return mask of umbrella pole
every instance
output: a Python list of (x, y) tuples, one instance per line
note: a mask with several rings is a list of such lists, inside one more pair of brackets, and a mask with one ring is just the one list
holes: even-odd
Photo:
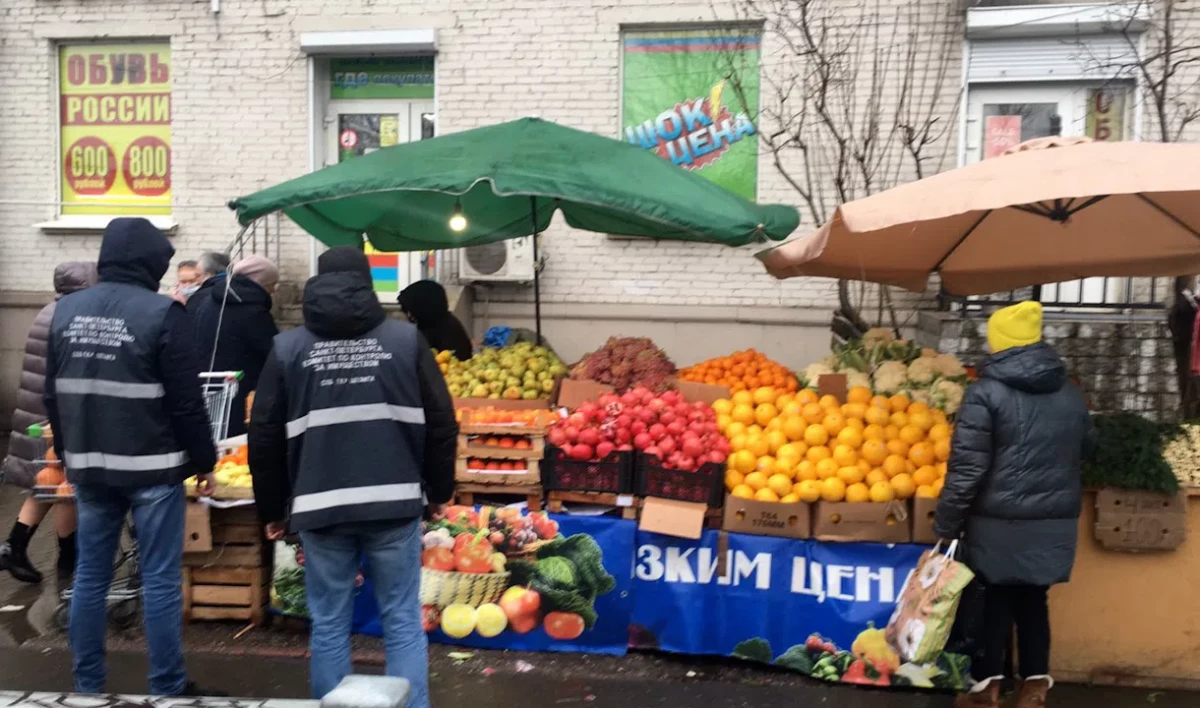
[(542, 335), (540, 301), (540, 273), (538, 249), (538, 225), (536, 209), (536, 197), (530, 196), (531, 210), (531, 233), (533, 241), (532, 252), (534, 264), (535, 328), (538, 346), (542, 345)]

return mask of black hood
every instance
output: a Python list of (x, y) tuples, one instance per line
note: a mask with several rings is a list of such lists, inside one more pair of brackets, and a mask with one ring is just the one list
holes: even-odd
[(400, 292), (398, 301), (405, 311), (413, 317), (419, 327), (426, 328), (435, 325), (449, 313), (448, 298), (445, 289), (437, 282), (430, 280), (421, 280), (410, 285)]
[(145, 218), (118, 218), (112, 220), (105, 229), (98, 261), (99, 278), (103, 282), (115, 282), (139, 285), (155, 291), (159, 289), (161, 281), (168, 269), (175, 250), (165, 235)]
[(1061, 357), (1047, 344), (1040, 342), (1031, 345), (1009, 349), (991, 356), (983, 365), (981, 376), (999, 381), (1010, 387), (1030, 393), (1042, 394), (1055, 392), (1061, 389), (1068, 381), (1066, 366)]
[(305, 327), (320, 337), (339, 339), (358, 337), (376, 327), (384, 321), (386, 314), (373, 289), (371, 280), (357, 272), (344, 271), (326, 273), (312, 278), (305, 284), (302, 309)]
[[(219, 307), (224, 300), (225, 307), (231, 307), (248, 305), (263, 306), (270, 310), (272, 303), (272, 299), (269, 293), (259, 284), (246, 276), (234, 275), (230, 281), (223, 275), (205, 282), (196, 294), (207, 293)], [(226, 282), (229, 283), (229, 292), (226, 296)]]

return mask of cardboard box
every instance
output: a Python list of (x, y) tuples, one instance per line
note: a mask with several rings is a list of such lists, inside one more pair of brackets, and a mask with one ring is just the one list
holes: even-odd
[(1095, 536), (1102, 546), (1108, 550), (1127, 551), (1165, 551), (1177, 549), (1183, 542), (1186, 535), (1186, 495), (1182, 492), (1175, 495), (1167, 495), (1150, 492), (1104, 489), (1098, 492), (1096, 501), (1097, 519), (1095, 526)]
[(700, 538), (703, 532), (704, 520), (708, 509), (707, 505), (651, 497), (647, 497), (643, 502), (639, 530), (695, 540)]
[(819, 540), (832, 541), (859, 541), (885, 543), (908, 543), (911, 539), (908, 508), (905, 502), (896, 501), (885, 504), (867, 503), (827, 502), (821, 501), (816, 503), (814, 511), (813, 536)]
[(677, 388), (687, 402), (701, 401), (710, 405), (718, 400), (731, 398), (731, 390), (725, 386), (685, 381), (677, 381)]
[(933, 529), (937, 499), (915, 497), (912, 501), (912, 511), (911, 515), (912, 525), (912, 543), (934, 544), (938, 539)]
[(212, 551), (211, 509), (207, 504), (196, 502), (188, 502), (186, 506), (184, 538), (184, 553), (200, 552), (204, 553)]
[(833, 395), (840, 403), (844, 404), (847, 398), (848, 390), (847, 376), (844, 374), (825, 374), (818, 377), (818, 394), (822, 396), (827, 395)]
[(573, 410), (585, 402), (595, 400), (600, 396), (614, 391), (613, 387), (588, 380), (581, 380), (563, 379), (559, 385), (556, 406)]
[(805, 502), (793, 503), (764, 502), (727, 496), (725, 501), (723, 530), (732, 532), (800, 539), (811, 538), (811, 504)]

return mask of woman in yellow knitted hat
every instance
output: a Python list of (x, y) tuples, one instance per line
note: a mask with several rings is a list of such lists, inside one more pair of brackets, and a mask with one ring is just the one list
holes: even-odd
[(955, 701), (956, 708), (997, 708), (1013, 624), (1017, 630), (1021, 681), (1016, 708), (1041, 708), (1053, 683), (1049, 670), (1050, 631), (1047, 598), (1049, 586), (1068, 581), (1073, 565), (1082, 500), (1081, 463), (1094, 444), (1090, 418), (1082, 393), (1069, 381), (1063, 359), (1042, 340), (1042, 308), (1038, 302), (1024, 302), (997, 311), (988, 320), (987, 337), (991, 354), (980, 370), (980, 379), (968, 388), (958, 414), (945, 486), (936, 510), (935, 531), (943, 539), (964, 537), (965, 561), (985, 588), (980, 650), (972, 664), (973, 687)]

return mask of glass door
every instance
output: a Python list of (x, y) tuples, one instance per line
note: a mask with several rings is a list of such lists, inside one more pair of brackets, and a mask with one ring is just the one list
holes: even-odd
[[(352, 101), (331, 101), (326, 119), (327, 133), (326, 165), (335, 164), (363, 156), (380, 149), (433, 136), (434, 106), (433, 101), (392, 99), (365, 99)], [(428, 277), (432, 264), (428, 254), (416, 252), (384, 253), (366, 244), (365, 249), (371, 264), (375, 290), (381, 302), (395, 302), (398, 293), (413, 282)]]
[[(1126, 138), (1127, 87), (1113, 84), (1099, 85), (1073, 84), (1020, 84), (971, 86), (968, 95), (965, 161), (971, 163), (1000, 156), (1008, 149), (1028, 140), (1053, 136), (1087, 136), (1097, 140), (1121, 140)], [(1079, 280), (1041, 286), (1041, 299), (1047, 302), (1084, 305), (1123, 301), (1129, 282), (1123, 279), (1087, 278)]]

